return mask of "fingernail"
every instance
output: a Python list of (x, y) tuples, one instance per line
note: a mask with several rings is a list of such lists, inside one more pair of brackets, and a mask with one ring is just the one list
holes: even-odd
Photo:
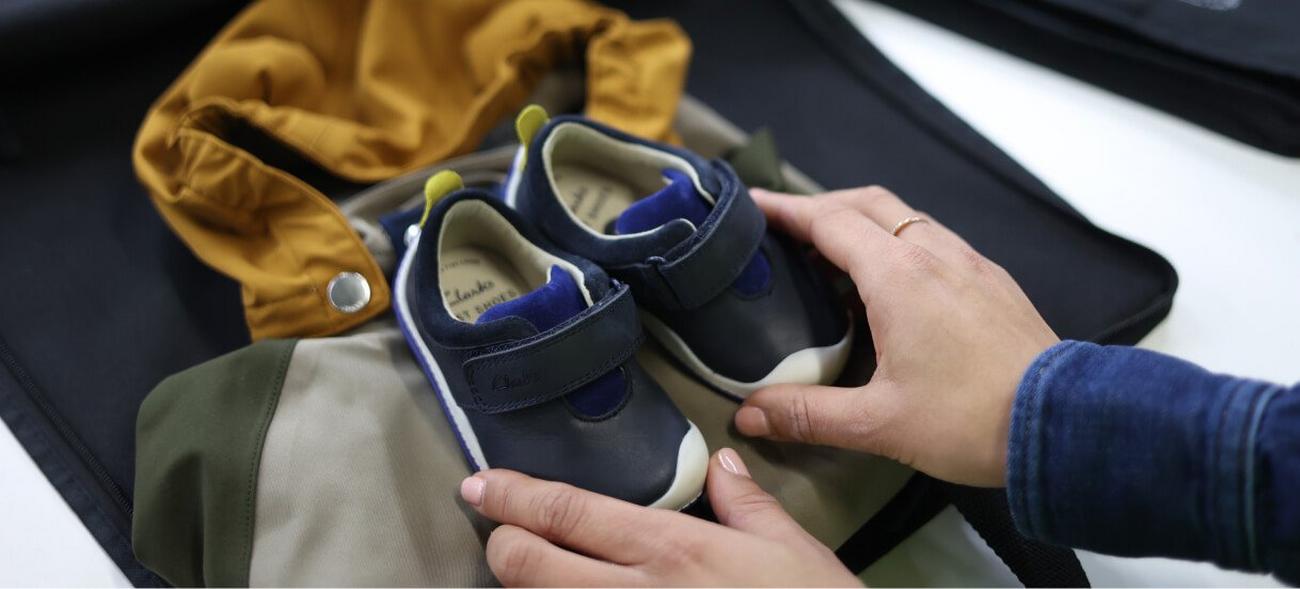
[(718, 458), (721, 465), (725, 470), (735, 475), (751, 478), (749, 472), (739, 454), (730, 448), (724, 448), (718, 452)]
[(749, 193), (752, 195), (758, 194), (761, 195), (766, 195), (770, 192), (761, 188), (754, 187), (749, 189)]
[(476, 476), (472, 476), (463, 480), (460, 487), (460, 493), (463, 500), (476, 507), (481, 505), (484, 496), (486, 481)]
[(749, 406), (741, 408), (736, 414), (734, 419), (737, 429), (743, 434), (749, 436), (768, 436), (771, 432), (770, 424), (764, 412), (757, 407)]

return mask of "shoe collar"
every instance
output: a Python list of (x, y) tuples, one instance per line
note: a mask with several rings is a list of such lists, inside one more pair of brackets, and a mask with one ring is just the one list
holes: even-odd
[[(559, 240), (571, 249), (589, 254), (603, 265), (620, 265), (641, 262), (653, 256), (662, 256), (707, 226), (718, 222), (727, 201), (736, 198), (743, 185), (725, 162), (706, 160), (686, 150), (650, 142), (579, 116), (566, 115), (551, 119), (533, 134), (524, 154), (516, 160), (517, 167), (512, 174), (510, 198), (514, 199), (517, 207), (528, 212), (548, 235), (563, 236)], [(551, 160), (555, 142), (561, 140), (589, 141), (594, 146), (615, 146), (641, 154), (666, 168), (676, 169), (689, 176), (700, 194), (713, 201), (713, 209), (699, 227), (679, 218), (650, 230), (624, 235), (610, 235), (595, 231), (576, 218), (556, 193)]]
[(518, 317), (507, 317), (479, 324), (468, 323), (454, 318), (441, 295), (438, 254), (443, 236), (452, 223), (466, 220), (465, 215), (482, 216), (478, 221), (506, 234), (505, 239), (519, 239), (534, 250), (548, 265), (558, 266), (573, 276), (589, 306), (597, 304), (610, 294), (612, 284), (609, 277), (601, 268), (590, 261), (561, 250), (546, 239), (514, 211), (489, 192), (478, 189), (461, 189), (443, 198), (430, 207), (418, 232), (413, 232), (406, 255), (412, 256), (407, 283), (408, 295), (421, 292), (421, 296), (411, 296), (413, 314), (427, 333), (452, 346), (478, 346), (490, 342), (524, 338), (536, 335), (537, 331), (530, 322)]

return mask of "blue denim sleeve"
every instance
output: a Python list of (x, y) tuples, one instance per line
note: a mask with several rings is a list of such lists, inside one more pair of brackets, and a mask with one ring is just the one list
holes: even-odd
[(1012, 410), (1007, 467), (1008, 498), (1017, 527), (1028, 536), (1053, 543), (1124, 556), (1158, 556), (1211, 561), (1228, 568), (1272, 572), (1288, 584), (1300, 583), (1300, 384), (1289, 389), (1269, 383), (1214, 374), (1189, 363), (1144, 349), (1065, 341), (1044, 352), (1031, 365), (1020, 384)]

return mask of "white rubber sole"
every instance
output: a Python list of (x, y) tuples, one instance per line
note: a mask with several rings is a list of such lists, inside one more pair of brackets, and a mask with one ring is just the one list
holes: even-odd
[[(406, 287), (409, 268), (420, 241), (418, 235), (408, 239), (408, 250), (400, 263), (394, 279), (393, 293), (394, 307), (399, 325), (409, 344), (415, 349), (417, 362), (434, 385), (435, 392), (461, 443), (473, 470), (478, 471), (490, 468), (477, 437), (465, 413), (452, 396), (444, 375), (425, 342), (419, 337), (406, 295)], [(674, 479), (665, 493), (649, 505), (649, 507), (678, 510), (685, 508), (701, 495), (708, 469), (709, 453), (705, 439), (696, 426), (688, 421), (689, 428), (679, 446)]]
[(689, 428), (680, 445), (677, 458), (675, 478), (663, 495), (650, 504), (648, 507), (675, 510), (684, 509), (702, 494), (708, 468), (709, 452), (706, 442), (702, 434), (692, 422), (688, 421)]
[(695, 374), (712, 386), (739, 399), (744, 399), (757, 390), (771, 385), (787, 383), (804, 384), (831, 384), (841, 373), (848, 359), (853, 339), (853, 330), (851, 322), (842, 340), (828, 346), (809, 348), (797, 351), (784, 358), (764, 378), (751, 382), (739, 381), (719, 374), (708, 367), (673, 330), (648, 312), (641, 312), (640, 316), (647, 330), (659, 340), (669, 352)]

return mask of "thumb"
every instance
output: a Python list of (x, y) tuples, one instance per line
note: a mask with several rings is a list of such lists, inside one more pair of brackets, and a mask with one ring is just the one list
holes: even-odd
[(752, 394), (735, 414), (734, 421), (738, 431), (747, 436), (830, 446), (882, 454), (881, 425), (885, 412), (876, 409), (878, 405), (875, 384), (856, 388), (845, 388), (815, 385), (782, 384), (764, 388)]
[(783, 542), (807, 534), (787, 513), (775, 498), (763, 490), (750, 476), (749, 471), (737, 452), (730, 448), (723, 448), (716, 453), (710, 462), (706, 487), (711, 505), (719, 523), (737, 530)]

